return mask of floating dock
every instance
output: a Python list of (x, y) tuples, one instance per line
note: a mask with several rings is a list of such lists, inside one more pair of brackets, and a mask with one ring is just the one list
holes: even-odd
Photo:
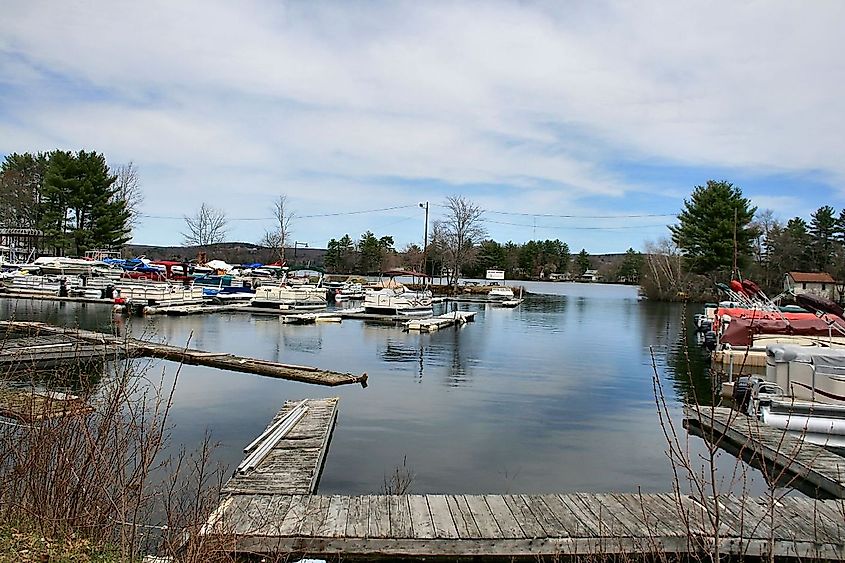
[[(697, 409), (685, 408), (685, 426), (696, 430), (707, 440), (732, 450), (748, 454), (754, 460), (772, 467), (771, 473), (778, 477), (778, 482), (798, 489), (812, 496), (824, 496), (840, 499), (845, 498), (845, 458), (817, 445), (804, 441), (781, 430), (764, 425), (756, 419), (729, 408), (704, 406)], [(845, 527), (845, 512), (843, 512), (843, 527)]]
[(405, 330), (423, 332), (433, 332), (445, 327), (454, 326), (461, 326), (466, 323), (474, 320), (477, 312), (457, 311), (452, 311), (435, 317), (415, 319), (409, 320), (404, 323)]
[(120, 359), (127, 356), (126, 349), (109, 343), (83, 340), (65, 334), (50, 334), (45, 336), (5, 339), (0, 346), (0, 368), (7, 372), (13, 372), (30, 369), (43, 370), (54, 369), (69, 365), (79, 365)]
[[(69, 362), (77, 358), (112, 360), (118, 357), (149, 357), (169, 360), (191, 365), (199, 365), (219, 369), (329, 386), (359, 383), (366, 387), (367, 374), (357, 375), (326, 370), (314, 367), (289, 364), (239, 356), (222, 352), (211, 352), (88, 331), (53, 326), (38, 322), (0, 321), (0, 329), (13, 332), (21, 332), (38, 337), (48, 336), (64, 338), (55, 352), (50, 348), (38, 348), (38, 342), (27, 339), (5, 339), (0, 359), (4, 358), (6, 346), (10, 347), (7, 361), (20, 363), (24, 360), (30, 360), (36, 363), (50, 361), (54, 366)], [(9, 343), (22, 342), (26, 351), (18, 354)], [(76, 354), (75, 350), (85, 351), (82, 356)]]
[[(304, 400), (305, 413), (285, 436), (274, 444), (268, 455), (253, 470), (243, 473), (237, 472), (222, 489), (223, 494), (310, 494), (315, 493), (337, 415), (338, 398)], [(272, 420), (266, 429), (271, 430), (276, 423), (290, 413), (299, 404), (289, 400)]]

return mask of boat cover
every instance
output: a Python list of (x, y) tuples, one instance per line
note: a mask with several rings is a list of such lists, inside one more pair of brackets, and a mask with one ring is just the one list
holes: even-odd
[(793, 361), (808, 363), (812, 363), (818, 366), (835, 364), (840, 365), (845, 364), (845, 348), (832, 348), (812, 346), (806, 346), (791, 344), (778, 344), (769, 344), (766, 349), (767, 357), (772, 359), (777, 363), (783, 363)]
[[(786, 319), (759, 318), (732, 317), (730, 322), (720, 337), (720, 342), (729, 344), (733, 346), (752, 346), (754, 334), (778, 334), (812, 336), (827, 336), (830, 330), (825, 320), (812, 316), (808, 318)], [(833, 333), (839, 335), (838, 329), (845, 333), (845, 321), (837, 320), (833, 325)], [(786, 317), (801, 315), (797, 313), (784, 313)]]

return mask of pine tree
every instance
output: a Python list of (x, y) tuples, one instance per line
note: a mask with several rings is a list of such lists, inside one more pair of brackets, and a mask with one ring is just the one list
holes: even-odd
[(670, 226), (673, 242), (680, 248), (688, 259), (692, 271), (702, 274), (706, 273), (721, 275), (731, 271), (734, 258), (734, 241), (736, 241), (736, 255), (738, 267), (743, 267), (748, 263), (756, 233), (752, 223), (756, 208), (751, 206), (750, 201), (742, 196), (741, 189), (726, 181), (715, 181), (709, 180), (705, 186), (696, 186), (689, 200), (685, 200), (684, 208), (678, 217), (679, 225)]
[(812, 249), (813, 265), (816, 270), (821, 271), (827, 271), (833, 262), (835, 238), (837, 229), (837, 222), (834, 209), (830, 206), (823, 206), (818, 209), (811, 216), (809, 231), (812, 241)]

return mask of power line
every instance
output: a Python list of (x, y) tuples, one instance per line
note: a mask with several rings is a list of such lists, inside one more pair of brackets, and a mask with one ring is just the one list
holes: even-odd
[[(489, 210), (482, 210), (485, 214), (511, 215), (529, 217), (575, 218), (591, 219), (630, 218), (665, 217), (677, 217), (678, 213), (646, 214), (616, 214), (594, 215), (560, 214), (520, 212)], [(432, 206), (444, 208), (448, 208), (447, 205), (432, 203)]]
[(505, 222), (486, 219), (482, 219), (482, 222), (503, 225), (523, 227), (537, 229), (535, 228), (557, 230), (610, 230), (633, 229), (643, 229), (655, 227), (663, 227), (668, 226), (663, 224), (643, 225), (630, 225), (614, 227), (590, 227), (568, 226), (540, 225)]
[[(297, 215), (296, 218), (315, 218), (339, 216), (363, 214), (387, 211), (415, 207), (418, 205), (404, 205), (373, 209), (351, 211), (330, 213), (303, 215)], [(227, 221), (254, 221), (275, 220), (275, 217), (227, 217)], [(144, 214), (139, 214), (142, 218), (184, 220), (185, 216), (168, 216)]]

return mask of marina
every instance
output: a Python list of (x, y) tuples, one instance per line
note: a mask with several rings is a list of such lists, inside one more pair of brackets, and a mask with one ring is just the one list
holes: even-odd
[[(552, 417), (532, 418), (527, 429), (555, 429), (555, 440), (529, 441), (524, 456), (550, 447), (577, 464), (592, 463), (580, 453), (586, 444), (576, 435), (567, 443), (565, 427), (603, 420), (588, 408), (578, 409), (578, 401), (568, 401), (563, 411), (538, 398), (562, 382), (529, 370), (531, 362), (549, 361), (535, 350), (549, 351), (570, 318), (582, 330), (560, 369), (575, 374), (588, 368), (580, 348), (602, 346), (605, 330), (585, 320), (587, 303), (604, 311), (615, 307), (651, 320), (651, 327), (672, 326), (670, 335), (650, 328), (660, 341), (684, 348), (687, 344), (678, 319), (666, 324), (680, 309), (642, 303), (615, 288), (603, 288), (605, 299), (530, 295), (515, 310), (484, 303), (448, 301), (446, 312), (425, 318), (367, 312), (362, 306), (308, 313), (238, 305), (167, 306), (146, 317), (117, 317), (120, 336), (61, 326), (65, 313), (93, 328), (112, 309), (108, 304), (20, 300), (13, 320), (1, 322), (0, 328), (15, 331), (20, 338), (7, 341), (33, 356), (40, 346), (75, 347), (101, 359), (120, 350), (129, 358), (156, 358), (180, 363), (183, 371), (176, 405), (190, 399), (190, 391), (237, 380), (237, 389), (253, 389), (241, 398), (229, 391), (222, 409), (205, 420), (220, 430), (236, 408), (250, 418), (252, 431), (223, 432), (223, 456), (235, 470), (223, 488), (219, 504), (210, 514), (202, 533), (258, 553), (297, 553), (310, 556), (370, 559), (395, 556), (527, 558), (540, 556), (655, 553), (687, 556), (708, 552), (717, 541), (722, 553), (759, 556), (774, 548), (776, 556), (845, 558), (836, 501), (789, 497), (770, 505), (762, 494), (771, 487), (769, 465), (777, 469), (778, 485), (824, 499), (843, 497), (842, 457), (760, 425), (748, 416), (716, 406), (709, 417), (694, 417), (675, 394), (668, 415), (683, 419), (695, 436), (723, 435), (732, 445), (718, 462), (723, 469), (747, 461), (758, 469), (740, 491), (729, 487), (717, 499), (667, 491), (671, 467), (642, 490), (642, 472), (655, 467), (665, 446), (658, 428), (626, 435), (616, 414), (604, 420), (604, 443), (592, 456), (613, 455), (617, 463), (596, 465), (592, 474), (604, 480), (591, 486), (545, 479), (588, 474), (551, 472), (545, 459), (532, 469), (526, 456), (512, 478), (484, 471), (481, 452), (499, 451), (500, 462), (512, 458), (519, 442), (510, 439), (500, 448), (491, 445), (523, 424), (528, 405), (541, 405)], [(466, 402), (472, 379), (432, 387), (428, 377), (439, 369), (416, 346), (442, 347), (446, 341), (459, 350), (495, 342), (503, 365), (521, 375), (501, 382), (486, 377), (484, 385), (497, 398), (491, 403)], [(373, 485), (389, 473), (390, 457), (381, 457), (367, 470), (367, 456), (413, 451), (414, 490), (400, 495), (373, 491)], [(415, 390), (458, 392), (462, 406), (485, 418), (493, 431), (480, 451), (473, 443), (480, 433), (449, 424), (448, 393), (434, 403)], [(632, 401), (604, 393), (602, 398), (630, 415), (632, 404), (642, 408), (641, 420), (654, 420), (653, 397), (645, 384), (651, 376), (647, 370), (628, 382), (638, 399)], [(332, 399), (302, 396), (300, 382), (349, 388)], [(286, 361), (246, 353), (253, 345), (267, 351), (275, 342), (284, 346)], [(271, 376), (278, 385), (256, 387), (228, 371)], [(474, 449), (478, 462), (455, 458), (443, 451), (455, 446)], [(377, 338), (381, 361), (374, 365), (361, 342)], [(303, 360), (316, 352), (327, 358), (326, 369), (307, 367)], [(605, 475), (629, 467), (628, 487)], [(423, 423), (436, 429), (430, 438), (407, 429)], [(504, 396), (524, 409), (508, 413), (498, 407)], [(166, 335), (167, 343), (134, 336), (151, 330)], [(648, 442), (655, 455), (638, 461), (632, 446), (640, 453)], [(51, 324), (23, 320), (38, 310)], [(592, 372), (602, 375), (600, 356), (593, 355)], [(260, 423), (254, 419), (275, 402), (272, 412)], [(712, 526), (713, 510), (721, 511), (718, 532)], [(474, 320), (473, 329), (443, 331)], [(563, 394), (576, 396), (585, 389), (571, 385)], [(225, 370), (210, 380), (204, 368)], [(191, 427), (177, 409), (173, 420)], [(671, 378), (668, 362), (657, 372)], [(607, 379), (608, 389), (615, 389), (618, 379)], [(515, 352), (518, 364), (502, 359)], [(819, 521), (812, 527), (801, 523), (805, 518)], [(343, 341), (340, 349), (322, 342)], [(284, 397), (282, 410), (272, 397)], [(410, 426), (402, 420), (414, 411)], [(415, 451), (403, 442), (416, 441)]]

